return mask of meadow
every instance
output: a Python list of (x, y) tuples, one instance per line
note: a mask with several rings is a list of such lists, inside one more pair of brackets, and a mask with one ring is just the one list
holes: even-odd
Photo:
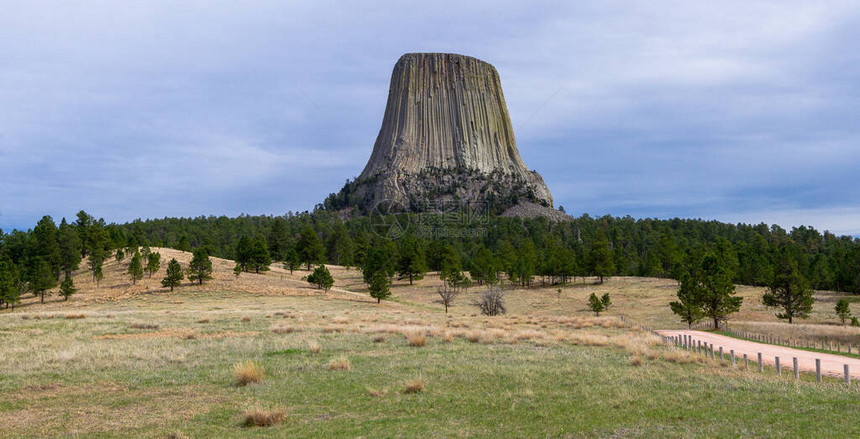
[[(659, 337), (621, 323), (619, 313), (651, 327), (681, 327), (665, 305), (674, 293), (673, 280), (614, 278), (599, 287), (589, 281), (570, 286), (507, 291), (508, 315), (484, 318), (468, 303), (479, 287), (458, 298), (448, 315), (434, 301), (438, 278), (432, 274), (410, 287), (407, 281), (396, 281), (392, 300), (374, 303), (356, 271), (332, 266), (336, 287), (326, 294), (302, 281), (305, 271), (290, 273), (274, 266), (269, 273), (233, 275), (231, 261), (214, 259), (215, 279), (202, 286), (184, 285), (172, 293), (158, 285), (164, 270), (133, 285), (123, 274), (124, 263), (111, 262), (98, 289), (85, 272), (75, 275), (81, 291), (66, 303), (53, 296), (45, 305), (28, 298), (22, 307), (0, 313), (0, 436), (175, 437), (333, 437), (447, 437), (452, 436), (501, 437), (740, 437), (857, 437), (860, 427), (853, 415), (860, 409), (860, 385), (827, 378), (822, 384), (805, 375), (798, 383), (791, 377), (735, 368), (662, 345)], [(596, 318), (584, 306), (590, 292), (610, 292), (616, 305), (606, 314)], [(737, 317), (773, 322), (772, 313), (749, 303)], [(159, 249), (164, 262), (174, 256), (185, 265), (191, 256), (174, 250)], [(813, 322), (832, 322), (824, 305), (813, 314)], [(746, 298), (760, 294), (760, 289), (739, 287)]]

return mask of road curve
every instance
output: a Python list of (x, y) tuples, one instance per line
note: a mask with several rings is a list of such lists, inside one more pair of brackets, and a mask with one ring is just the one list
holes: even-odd
[(771, 366), (775, 365), (775, 358), (779, 357), (783, 374), (791, 374), (793, 370), (793, 358), (798, 358), (798, 367), (802, 371), (815, 373), (815, 358), (820, 359), (822, 374), (837, 377), (844, 377), (844, 364), (849, 364), (849, 372), (853, 380), (860, 378), (860, 358), (855, 358), (837, 355), (808, 351), (781, 346), (761, 343), (733, 338), (708, 332), (692, 330), (659, 330), (658, 333), (664, 336), (673, 337), (684, 335), (691, 336), (695, 345), (699, 342), (712, 344), (717, 355), (721, 346), (724, 350), (725, 359), (729, 359), (729, 351), (734, 349), (738, 363), (742, 363), (744, 354), (747, 354), (750, 360), (750, 367), (757, 363), (757, 353), (762, 353), (764, 364)]

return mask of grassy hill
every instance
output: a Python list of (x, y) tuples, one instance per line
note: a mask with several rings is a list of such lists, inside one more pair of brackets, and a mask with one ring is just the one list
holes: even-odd
[[(232, 275), (233, 261), (214, 259), (215, 279), (202, 286), (184, 285), (172, 293), (159, 285), (168, 260), (175, 258), (186, 266), (191, 255), (171, 249), (152, 249), (162, 253), (162, 271), (133, 285), (124, 273), (128, 262), (110, 262), (98, 289), (85, 271), (74, 275), (80, 292), (65, 303), (53, 295), (45, 305), (30, 297), (17, 310), (0, 312), (0, 437), (76, 435), (115, 437), (361, 436), (366, 437), (462, 436), (545, 437), (735, 437), (743, 435), (775, 437), (857, 437), (860, 426), (852, 416), (860, 407), (858, 385), (846, 386), (835, 379), (819, 383), (734, 368), (661, 346), (658, 338), (620, 323), (618, 313), (653, 327), (680, 327), (665, 305), (675, 293), (674, 281), (645, 278), (614, 278), (599, 286), (583, 283), (565, 287), (507, 291), (508, 315), (490, 318), (479, 315), (469, 303), (480, 287), (458, 298), (448, 316), (434, 301), (438, 277), (431, 274), (413, 286), (396, 280), (393, 300), (375, 304), (356, 271), (331, 266), (336, 285), (327, 295), (300, 280), (307, 272), (290, 273), (275, 266), (268, 273)], [(756, 300), (762, 289), (739, 287), (746, 304), (737, 319), (771, 322), (776, 318)], [(594, 318), (584, 305), (590, 293), (610, 292), (616, 306), (605, 316)], [(261, 383), (238, 386), (234, 366), (250, 360), (266, 371)], [(272, 427), (244, 427), (246, 411), (283, 415), (283, 422)], [(821, 293), (812, 321), (833, 321), (829, 293)]]

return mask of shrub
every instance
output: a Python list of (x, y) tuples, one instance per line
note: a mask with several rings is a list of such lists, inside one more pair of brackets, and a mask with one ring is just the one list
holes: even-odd
[(286, 419), (286, 411), (282, 409), (266, 410), (256, 409), (254, 410), (245, 411), (244, 417), (243, 426), (248, 427), (268, 427), (280, 424)]
[(499, 287), (491, 285), (486, 291), (482, 292), (478, 299), (474, 300), (472, 304), (480, 309), (482, 314), (489, 316), (496, 316), (505, 314), (506, 310), (504, 303), (504, 294)]
[(234, 365), (234, 375), (238, 385), (243, 386), (250, 384), (258, 383), (263, 381), (265, 377), (264, 368), (258, 364), (252, 361), (247, 361), (243, 363), (238, 363)]
[(342, 356), (341, 357), (334, 359), (330, 361), (328, 366), (330, 370), (336, 370), (351, 371), (351, 364), (347, 358)]
[(383, 335), (378, 335), (373, 338), (373, 342), (376, 343), (381, 343), (385, 341), (385, 336)]
[(406, 336), (409, 346), (416, 347), (422, 347), (426, 345), (426, 338), (423, 333), (415, 332), (406, 334)]
[(297, 331), (294, 327), (282, 324), (277, 324), (275, 325), (274, 325), (270, 328), (271, 332), (278, 334), (287, 334)]
[(409, 394), (419, 393), (423, 391), (425, 387), (425, 381), (421, 378), (419, 378), (406, 382), (404, 393)]

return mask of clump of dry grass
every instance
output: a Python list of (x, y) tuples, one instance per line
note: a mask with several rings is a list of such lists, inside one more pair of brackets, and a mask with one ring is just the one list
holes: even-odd
[(376, 343), (381, 343), (385, 341), (385, 336), (383, 335), (377, 335), (373, 337), (373, 342)]
[(337, 358), (330, 360), (328, 367), (330, 370), (334, 370), (351, 371), (351, 364), (347, 357), (342, 356)]
[(694, 359), (689, 352), (685, 351), (675, 350), (668, 350), (663, 354), (663, 358), (667, 361), (678, 364), (686, 364), (690, 363), (694, 361)]
[(245, 411), (244, 415), (243, 426), (248, 427), (269, 427), (283, 423), (286, 417), (286, 412), (282, 409), (267, 410), (257, 409)]
[(423, 392), (425, 386), (425, 382), (423, 378), (418, 378), (406, 382), (405, 387), (404, 394), (411, 394)]
[(341, 316), (336, 316), (331, 319), (332, 324), (345, 324), (349, 322), (349, 319), (345, 317)]
[(641, 366), (643, 362), (642, 357), (638, 355), (633, 355), (635, 356), (632, 356), (630, 361), (631, 365), (636, 366)]
[(286, 325), (282, 323), (277, 323), (270, 328), (271, 332), (278, 334), (287, 334), (298, 331), (292, 326)]
[(212, 321), (208, 318), (202, 318), (197, 321), (197, 323), (202, 324), (209, 323)]
[(82, 319), (86, 318), (86, 315), (84, 314), (71, 314), (71, 313), (65, 315), (65, 319)]
[(423, 333), (415, 332), (411, 332), (406, 334), (405, 333), (409, 346), (416, 347), (422, 347), (426, 345), (426, 337)]
[(480, 341), (481, 339), (481, 334), (478, 332), (471, 332), (466, 335), (466, 339), (470, 342), (472, 343), (476, 343)]
[(28, 315), (21, 315), (21, 319), (24, 320), (29, 320), (31, 317)]
[(252, 319), (248, 316), (243, 316), (241, 319), (241, 321), (246, 322), (250, 322), (251, 320)]
[(384, 390), (377, 390), (368, 388), (368, 391), (371, 396), (376, 397), (383, 397), (387, 395), (388, 391), (389, 390), (382, 389)]
[(318, 342), (314, 341), (310, 341), (309, 343), (308, 341), (308, 348), (311, 353), (315, 354), (319, 354), (321, 351), (321, 346)]
[(40, 315), (36, 315), (32, 318), (36, 320), (41, 320), (41, 316)]
[(151, 324), (135, 323), (136, 324), (131, 324), (130, 323), (129, 328), (134, 329), (155, 330), (159, 329), (159, 325), (155, 324)]
[(265, 373), (264, 368), (255, 362), (251, 361), (247, 361), (242, 363), (238, 363), (234, 365), (234, 376), (239, 386), (245, 386), (251, 384), (262, 382), (265, 377)]
[(453, 342), (454, 338), (454, 334), (450, 332), (445, 332), (444, 335), (444, 341), (449, 343)]

